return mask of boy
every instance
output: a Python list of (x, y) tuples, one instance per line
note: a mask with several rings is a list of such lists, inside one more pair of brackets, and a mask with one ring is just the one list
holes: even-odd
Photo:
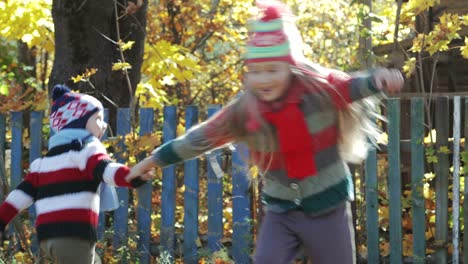
[(25, 209), (34, 203), (36, 208), (36, 229), (42, 255), (56, 263), (71, 263), (90, 264), (94, 262), (100, 199), (99, 187), (101, 183), (124, 187), (138, 187), (145, 183), (152, 175), (146, 174), (136, 178), (130, 182), (125, 181), (125, 177), (129, 172), (129, 168), (124, 165), (113, 162), (107, 154), (106, 150), (100, 141), (107, 127), (104, 118), (103, 105), (93, 96), (71, 92), (66, 86), (56, 85), (53, 91), (53, 103), (50, 116), (50, 127), (56, 134), (49, 139), (49, 152), (43, 157), (35, 160), (30, 166), (30, 171), (16, 189), (12, 191), (0, 206), (0, 232), (4, 231), (5, 227), (21, 210)]

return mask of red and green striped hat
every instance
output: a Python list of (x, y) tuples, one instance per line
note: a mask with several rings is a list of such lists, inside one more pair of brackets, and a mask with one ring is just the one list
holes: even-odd
[(270, 61), (284, 61), (292, 64), (296, 64), (291, 54), (290, 39), (284, 29), (285, 21), (283, 15), (290, 15), (289, 9), (283, 4), (277, 1), (257, 1), (257, 6), (261, 9), (262, 13), (261, 17), (248, 23), (249, 38), (247, 42), (246, 54), (244, 58), (246, 64), (250, 63)]

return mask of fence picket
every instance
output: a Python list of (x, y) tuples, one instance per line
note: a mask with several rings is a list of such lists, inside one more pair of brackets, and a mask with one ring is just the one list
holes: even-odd
[(251, 229), (253, 221), (252, 220), (252, 215), (250, 211), (249, 182), (248, 178), (249, 174), (247, 165), (245, 161), (248, 157), (247, 147), (242, 144), (238, 144), (232, 154), (232, 192), (233, 222), (232, 226), (233, 230), (232, 253), (235, 263), (251, 263), (250, 256), (252, 245), (252, 236)]
[(413, 263), (418, 264), (423, 264), (425, 257), (425, 230), (426, 226), (420, 223), (425, 223), (425, 202), (423, 189), (424, 187), (424, 109), (424, 98), (413, 98), (411, 101), (411, 183), (412, 205), (412, 212), (413, 216), (412, 220), (413, 232)]
[[(199, 158), (188, 160), (184, 162), (184, 182), (185, 186), (184, 199), (184, 228), (185, 226), (183, 243), (184, 263), (189, 264), (197, 264), (198, 262), (197, 242), (198, 238), (198, 233), (199, 193)], [(198, 123), (198, 108), (194, 106), (189, 106), (186, 108), (185, 119), (185, 128), (187, 130)]]
[[(209, 159), (207, 159), (208, 166), (208, 171), (207, 175), (208, 179), (208, 224), (208, 246), (212, 253), (218, 251), (223, 247), (220, 243), (221, 239), (223, 235), (223, 199), (222, 194), (223, 182), (223, 178), (218, 178), (210, 163)], [(220, 109), (220, 105), (212, 105), (208, 107), (208, 117), (210, 117), (216, 113)], [(208, 155), (215, 155), (217, 162), (220, 163), (221, 161), (220, 156), (221, 150), (216, 150)]]
[[(161, 208), (162, 220), (160, 234), (161, 240), (162, 252), (165, 263), (174, 263), (175, 231), (174, 226), (175, 220), (176, 180), (175, 169), (175, 165), (171, 165), (163, 169), (163, 181), (161, 198), (162, 200)], [(165, 106), (163, 112), (164, 117), (163, 130), (163, 142), (167, 142), (175, 138), (176, 134), (176, 125), (177, 121), (176, 108), (175, 106)]]
[(17, 187), (17, 185), (21, 182), (22, 178), (22, 148), (23, 126), (23, 112), (11, 112), (11, 131), (12, 135), (11, 150), (11, 172), (10, 191)]
[[(468, 200), (468, 178), (465, 174), (464, 181), (464, 194), (463, 215), (463, 219), (464, 227), (468, 229), (468, 202), (464, 202)], [(468, 102), (468, 97), (464, 97), (464, 134), (465, 140), (463, 149), (465, 153), (468, 151)], [(463, 263), (468, 263), (468, 235), (464, 235), (463, 238)]]
[[(15, 111), (11, 113), (11, 133), (12, 137), (11, 148), (10, 186), (9, 190), (11, 191), (18, 186), (22, 179), (22, 149), (23, 127), (23, 113)], [(17, 237), (17, 241), (20, 241), (17, 235), (14, 231), (14, 225), (10, 225), (9, 232), (13, 234)], [(17, 245), (17, 249), (20, 247)]]
[(372, 263), (379, 264), (379, 225), (378, 218), (379, 220), (378, 211), (378, 188), (377, 181), (378, 183), (377, 164), (377, 152), (375, 147), (372, 147), (369, 151), (368, 156), (365, 162), (365, 167), (366, 205), (366, 215), (367, 245), (368, 255), (367, 257), (368, 263)]
[[(44, 114), (42, 111), (34, 111), (30, 113), (30, 141), (29, 162), (30, 164), (36, 159), (41, 157), (42, 143), (42, 128), (43, 126), (42, 121)], [(38, 246), (37, 237), (34, 232), (31, 235), (31, 240), (32, 252), (37, 255), (38, 252)], [(32, 226), (36, 225), (35, 224), (35, 220), (36, 214), (34, 205), (29, 208), (29, 216)]]
[[(138, 204), (137, 211), (137, 227), (139, 236), (138, 245), (138, 251), (140, 255), (140, 263), (145, 264), (150, 264), (150, 250), (151, 228), (152, 187), (152, 181), (150, 180), (142, 186), (137, 189)], [(147, 134), (152, 132), (154, 123), (154, 113), (153, 109), (149, 108), (145, 108), (140, 110), (140, 136)]]
[(449, 101), (448, 97), (438, 97), (436, 101), (435, 111), (436, 119), (436, 130), (437, 132), (435, 149), (437, 154), (438, 161), (435, 165), (436, 211), (436, 230), (435, 234), (436, 244), (439, 245), (435, 254), (436, 263), (448, 263), (447, 258), (447, 248), (445, 245), (448, 241), (448, 210), (449, 170), (449, 165), (448, 154), (441, 152), (441, 148), (448, 148), (449, 126)]
[(452, 220), (453, 224), (452, 241), (453, 248), (452, 259), (452, 263), (457, 264), (459, 263), (459, 230), (460, 198), (460, 174), (459, 176), (460, 168), (460, 110), (460, 96), (455, 96), (454, 99), (453, 127), (453, 189), (453, 194), (452, 207), (453, 215)]
[[(106, 212), (99, 212), (98, 226), (97, 229), (97, 236), (98, 240), (102, 240), (104, 235), (106, 218)], [(109, 112), (107, 108), (105, 109), (104, 110), (104, 120), (107, 124), (109, 120)], [(101, 139), (103, 141), (107, 139), (108, 135), (108, 129), (105, 130), (103, 136)]]
[(388, 118), (389, 122), (388, 127), (388, 160), (389, 166), (388, 173), (389, 201), (390, 199), (389, 216), (390, 242), (391, 247), (390, 250), (390, 264), (397, 264), (402, 263), (402, 231), (401, 200), (401, 183), (400, 160), (400, 100), (395, 98), (391, 98), (387, 100), (388, 108)]
[[(127, 246), (128, 236), (128, 215), (129, 193), (128, 188), (116, 187), (118, 196), (119, 206), (114, 212), (114, 234), (113, 247), (115, 251), (123, 247)], [(122, 108), (117, 110), (117, 125), (116, 134), (119, 136), (123, 136), (130, 133), (130, 112), (129, 108)], [(122, 154), (125, 152), (125, 145), (122, 139), (118, 144), (119, 150), (120, 150), (117, 156), (116, 162), (125, 163), (125, 159)], [(126, 261), (125, 257), (122, 261)]]

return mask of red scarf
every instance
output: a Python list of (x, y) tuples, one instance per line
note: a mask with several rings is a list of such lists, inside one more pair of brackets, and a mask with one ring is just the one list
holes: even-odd
[[(303, 113), (299, 107), (301, 101), (301, 97), (304, 93), (304, 88), (298, 81), (294, 81), (289, 89), (287, 97), (283, 100), (283, 104), (279, 110), (275, 111), (269, 110), (263, 112), (263, 117), (270, 123), (275, 126), (277, 132), (279, 144), (279, 153), (283, 158), (286, 171), (289, 178), (301, 179), (316, 174), (316, 167), (314, 159), (314, 148), (311, 136)], [(266, 108), (265, 102), (261, 108)]]

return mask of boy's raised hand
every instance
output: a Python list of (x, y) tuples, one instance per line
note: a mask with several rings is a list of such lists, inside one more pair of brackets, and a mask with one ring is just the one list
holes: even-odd
[(154, 177), (154, 171), (153, 169), (156, 165), (154, 161), (152, 156), (150, 156), (141, 161), (131, 168), (130, 173), (126, 176), (125, 180), (128, 182), (138, 177), (139, 177), (143, 180), (148, 180)]
[(404, 80), (403, 76), (399, 70), (395, 69), (379, 68), (373, 74), (375, 84), (378, 89), (386, 92), (390, 94), (394, 94), (402, 90), (404, 84)]

